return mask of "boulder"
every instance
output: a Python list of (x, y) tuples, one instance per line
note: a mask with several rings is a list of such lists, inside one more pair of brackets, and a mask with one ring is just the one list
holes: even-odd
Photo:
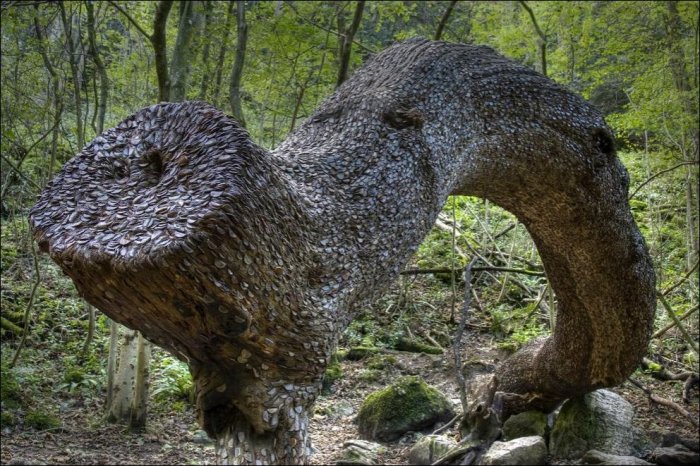
[(655, 449), (652, 454), (652, 459), (657, 465), (664, 466), (694, 466), (700, 464), (700, 455), (681, 444), (677, 444), (671, 447), (660, 447)]
[(339, 460), (335, 463), (338, 465), (365, 465), (370, 466), (378, 464), (378, 456), (386, 452), (386, 448), (379, 444), (363, 440), (355, 439), (344, 442), (342, 451)]
[(482, 464), (487, 465), (534, 465), (543, 464), (547, 455), (547, 448), (543, 437), (537, 436), (532, 436), (528, 437), (522, 437), (506, 442), (497, 441), (493, 443), (482, 459)]
[(409, 464), (416, 465), (428, 465), (433, 463), (447, 453), (452, 448), (457, 445), (454, 440), (443, 435), (429, 435), (421, 438), (415, 443), (409, 452), (408, 457)]
[(535, 436), (545, 437), (548, 429), (548, 415), (539, 411), (527, 411), (512, 416), (506, 420), (502, 427), (503, 439), (506, 441), (522, 437)]
[(632, 420), (634, 411), (631, 405), (619, 395), (607, 390), (598, 390), (579, 397), (567, 400), (562, 407), (553, 427), (550, 437), (550, 453), (554, 456), (560, 458), (579, 458), (586, 452), (593, 449), (604, 453), (620, 455), (627, 455), (632, 452), (634, 439), (634, 432), (632, 428)]
[(452, 418), (454, 414), (450, 403), (446, 397), (436, 389), (429, 386), (420, 376), (407, 376), (401, 378), (393, 384), (368, 396), (362, 405), (357, 417), (359, 432), (362, 438), (373, 440), (392, 441), (409, 431), (418, 431), (432, 426), (439, 421), (446, 421)]
[(609, 454), (594, 450), (589, 450), (581, 459), (579, 464), (594, 465), (619, 465), (623, 466), (632, 465), (651, 465), (654, 463), (650, 463), (640, 458), (632, 456), (622, 456)]

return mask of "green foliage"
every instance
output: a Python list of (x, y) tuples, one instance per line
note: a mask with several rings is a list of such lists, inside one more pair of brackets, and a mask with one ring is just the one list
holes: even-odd
[(26, 425), (40, 431), (54, 429), (61, 426), (61, 421), (53, 414), (40, 410), (31, 410), (27, 412), (24, 420)]
[(184, 400), (192, 403), (194, 400), (194, 388), (192, 378), (187, 365), (183, 362), (169, 356), (164, 356), (153, 368), (153, 372), (155, 379), (152, 394), (156, 400), (162, 402), (168, 400)]
[(14, 408), (18, 408), (22, 403), (22, 391), (14, 373), (3, 361), (0, 367), (0, 398), (3, 409)]

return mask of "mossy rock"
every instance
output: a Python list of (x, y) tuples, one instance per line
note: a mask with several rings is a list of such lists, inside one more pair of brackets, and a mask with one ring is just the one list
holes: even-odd
[(369, 395), (361, 406), (358, 416), (359, 431), (362, 438), (385, 441), (392, 441), (409, 431), (418, 431), (432, 426), (439, 421), (447, 421), (454, 415), (451, 405), (445, 396), (436, 389), (429, 386), (420, 376), (408, 376), (400, 378), (396, 383)]
[(379, 353), (380, 349), (376, 347), (364, 346), (352, 347), (347, 353), (346, 359), (350, 361), (357, 361), (362, 360), (372, 355)]
[(400, 338), (394, 347), (398, 350), (403, 351), (420, 353), (433, 354), (442, 354), (443, 350), (441, 348), (423, 343), (415, 339)]
[(528, 411), (514, 415), (507, 419), (503, 426), (503, 436), (505, 441), (513, 440), (517, 438), (535, 436), (545, 437), (548, 431), (548, 418), (547, 414), (539, 411)]

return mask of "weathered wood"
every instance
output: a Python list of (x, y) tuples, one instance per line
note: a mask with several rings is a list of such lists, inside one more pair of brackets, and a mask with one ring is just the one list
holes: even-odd
[(488, 48), (413, 39), (393, 46), (371, 59), (274, 151), (268, 152), (253, 143), (244, 129), (217, 109), (200, 102), (155, 105), (142, 110), (94, 140), (66, 165), (43, 193), (29, 216), (37, 241), (73, 280), (86, 299), (117, 321), (137, 330), (188, 363), (195, 381), (199, 418), (206, 431), (217, 438), (219, 461), (300, 463), (309, 456), (307, 413), (316, 396), (337, 339), (358, 310), (377, 297), (397, 277), (435, 221), (448, 194), (483, 196), (515, 214), (532, 235), (560, 305), (553, 336), (526, 346), (498, 367), (488, 401), (499, 400), (498, 412), (536, 408), (549, 409), (568, 397), (620, 383), (639, 365), (650, 336), (655, 307), (653, 266), (627, 203), (628, 174), (614, 153), (611, 133), (600, 113), (578, 96), (527, 68), (514, 63)]

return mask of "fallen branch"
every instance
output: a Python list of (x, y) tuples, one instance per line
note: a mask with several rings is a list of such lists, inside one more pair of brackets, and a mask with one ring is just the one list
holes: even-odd
[(661, 293), (663, 296), (667, 296), (668, 294), (687, 280), (693, 272), (697, 269), (700, 262), (700, 258), (699, 260), (696, 260), (695, 264), (691, 268), (680, 280), (670, 287)]
[[(659, 338), (669, 330), (676, 326), (676, 322), (674, 321), (669, 324), (652, 335), (652, 338)], [(700, 307), (700, 305), (696, 305), (696, 306), (690, 309), (678, 318), (679, 323), (684, 320), (697, 311)]]
[[(495, 271), (517, 273), (534, 276), (539, 276), (543, 277), (546, 276), (544, 272), (534, 271), (523, 269), (505, 267), (485, 266), (478, 266), (471, 269), (473, 271)], [(463, 269), (435, 268), (433, 269), (407, 269), (399, 273), (402, 275), (431, 274), (444, 273), (456, 274), (462, 272)]]
[[(654, 378), (660, 380), (665, 381), (686, 380), (696, 374), (688, 371), (677, 374), (672, 373), (662, 366), (655, 362), (647, 358), (643, 358), (641, 364), (643, 368), (650, 371), (650, 375)], [(659, 369), (655, 369), (655, 365), (659, 367)]]
[(657, 296), (660, 301), (675, 324), (678, 327), (691, 350), (698, 356), (699, 352), (697, 345), (693, 339), (685, 328), (679, 320), (672, 308), (665, 298), (663, 294), (657, 292)]
[(436, 435), (441, 433), (446, 430), (454, 424), (458, 420), (463, 416), (463, 414), (459, 414), (455, 416), (449, 421), (444, 425), (434, 431), (433, 431), (431, 435)]
[(700, 426), (697, 418), (692, 415), (692, 414), (676, 403), (672, 401), (659, 396), (655, 394), (649, 389), (634, 379), (630, 377), (628, 380), (634, 385), (646, 393), (652, 401), (656, 403), (667, 407), (675, 410), (681, 414), (693, 424), (697, 427)]

